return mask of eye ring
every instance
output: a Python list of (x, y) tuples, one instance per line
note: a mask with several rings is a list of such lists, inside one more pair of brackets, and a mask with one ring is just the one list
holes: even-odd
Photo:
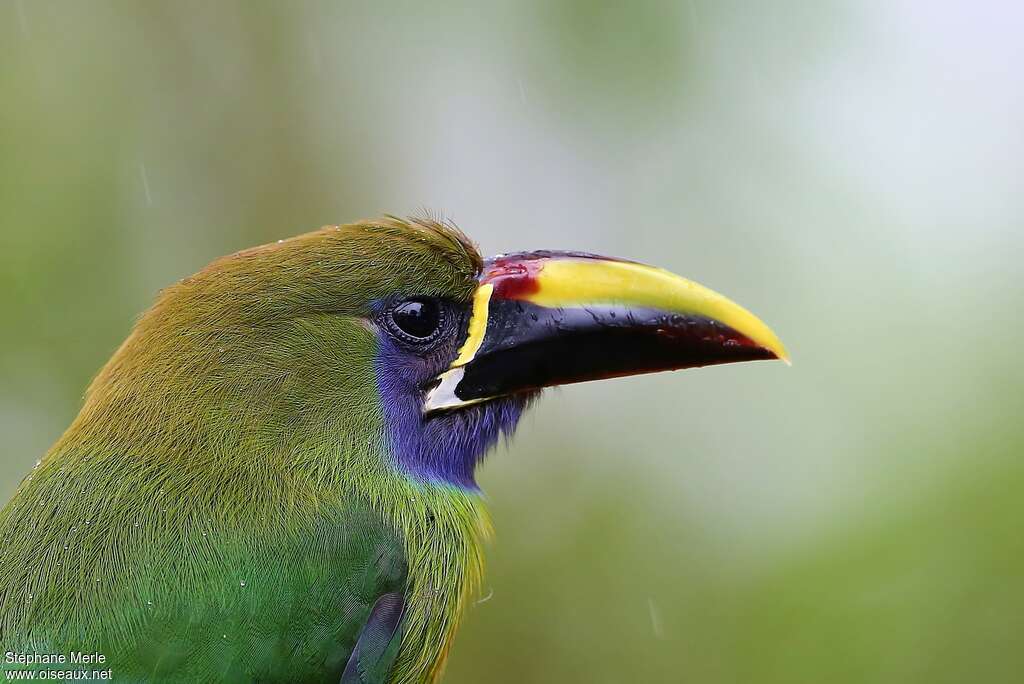
[(416, 346), (425, 346), (436, 340), (447, 323), (447, 310), (437, 299), (430, 297), (411, 297), (397, 302), (388, 309), (383, 318), (389, 333), (396, 338), (408, 344)]

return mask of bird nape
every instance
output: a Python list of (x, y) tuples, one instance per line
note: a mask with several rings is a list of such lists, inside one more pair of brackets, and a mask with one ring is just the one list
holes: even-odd
[[(91, 384), (80, 413), (0, 512), (0, 644), (20, 658), (5, 669), (109, 669), (116, 680), (144, 682), (431, 682), (439, 678), (464, 606), (480, 585), (481, 545), (491, 528), (473, 475), (476, 467), (502, 434), (511, 434), (525, 408), (548, 386), (617, 376), (759, 359), (787, 359), (780, 340), (753, 314), (707, 288), (654, 267), (577, 252), (529, 252), (484, 259), (457, 228), (429, 220), (385, 218), (317, 231), (225, 257), (163, 291)], [(32, 654), (102, 653), (101, 664), (54, 664)]]

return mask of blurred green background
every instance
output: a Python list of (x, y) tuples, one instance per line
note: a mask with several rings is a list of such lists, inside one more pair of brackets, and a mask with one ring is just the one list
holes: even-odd
[(575, 248), (656, 263), (721, 290), (763, 316), (789, 345), (795, 365), (757, 364), (595, 383), (552, 392), (524, 422), (514, 445), (493, 455), (481, 473), (498, 529), (482, 601), (470, 611), (450, 662), (447, 682), (1018, 682), (1024, 667), (1024, 432), (1020, 348), (1024, 287), (1020, 264), (1024, 242), (1024, 9), (1005, 2), (503, 2), (482, 9), (474, 3), (64, 2), (5, 0), (0, 6), (0, 491), (3, 500), (75, 415), (85, 387), (159, 289), (227, 252), (334, 223), (390, 212), (443, 211), (491, 253), (531, 248)]

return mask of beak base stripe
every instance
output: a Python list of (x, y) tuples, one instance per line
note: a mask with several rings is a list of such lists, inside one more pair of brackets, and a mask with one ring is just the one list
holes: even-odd
[(490, 297), (494, 288), (493, 284), (488, 283), (478, 287), (474, 294), (472, 311), (468, 328), (467, 339), (460, 349), (456, 359), (452, 362), (451, 368), (461, 367), (473, 360), (483, 341), (487, 326)]

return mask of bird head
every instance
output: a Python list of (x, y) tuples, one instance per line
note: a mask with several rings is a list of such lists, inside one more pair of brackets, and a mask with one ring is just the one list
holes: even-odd
[(787, 359), (784, 347), (767, 326), (745, 309), (707, 288), (663, 270), (633, 262), (574, 252), (527, 252), (482, 259), (470, 241), (453, 226), (433, 221), (389, 218), (324, 229), (224, 257), (165, 291), (91, 386), (76, 434), (91, 434), (102, 428), (127, 445), (163, 441), (182, 453), (247, 453), (327, 470), (355, 454), (378, 453), (378, 467), (393, 468), (410, 477), (473, 489), (476, 464), (501, 435), (511, 433), (527, 405), (546, 387), (612, 377), (758, 359)]

